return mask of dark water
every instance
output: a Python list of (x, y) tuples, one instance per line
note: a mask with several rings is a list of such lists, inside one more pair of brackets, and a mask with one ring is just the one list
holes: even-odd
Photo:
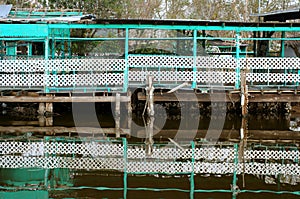
[[(49, 198), (123, 198), (123, 190), (97, 190), (96, 187), (123, 188), (123, 173), (91, 171), (79, 171), (75, 170), (70, 173), (72, 173), (72, 179), (73, 187), (80, 187), (79, 189), (61, 190), (55, 190), (49, 191)], [(190, 198), (190, 193), (173, 190), (171, 191), (160, 191), (156, 190), (148, 191), (142, 190), (138, 191), (130, 189), (132, 188), (179, 189), (186, 190), (190, 190), (190, 178), (186, 175), (169, 176), (137, 175), (128, 175), (128, 189), (127, 198), (150, 198)], [(223, 123), (221, 131), (227, 130), (234, 139), (239, 139), (239, 131), (242, 126), (242, 120), (240, 114), (234, 113), (221, 114), (213, 117), (208, 113), (198, 115), (186, 114), (184, 121), (179, 114), (169, 114), (166, 116), (159, 116), (155, 118), (154, 125), (161, 127), (165, 130), (175, 130), (179, 128), (190, 129), (189, 123), (198, 119), (198, 128), (200, 131), (209, 129), (211, 123)], [(114, 115), (110, 104), (97, 104), (95, 109), (96, 113), (96, 118), (90, 111), (90, 105), (83, 105), (80, 112), (80, 120), (75, 121), (71, 105), (60, 105), (55, 107), (54, 112), (56, 113), (53, 117), (53, 127), (67, 127), (80, 126), (91, 127), (114, 128), (115, 124)], [(292, 115), (282, 114), (266, 114), (260, 113), (250, 115), (247, 120), (247, 129), (257, 131), (256, 137), (259, 141), (259, 131), (289, 131), (289, 122)], [(260, 176), (246, 175), (244, 176), (238, 175), (238, 185), (240, 189), (253, 190), (288, 191), (296, 191), (300, 190), (300, 184), (294, 185), (286, 183), (267, 184), (265, 178)], [(3, 138), (8, 135), (12, 136), (19, 136), (23, 133), (8, 133), (11, 126), (23, 126), (26, 130), (26, 126), (33, 126), (39, 129), (38, 117), (34, 115), (20, 114), (14, 112), (8, 107), (0, 117), (0, 126), (7, 129), (7, 133), (3, 130), (1, 134)], [(232, 182), (233, 176), (195, 175), (195, 190), (230, 190)], [(240, 199), (247, 198), (299, 198), (300, 196), (289, 194), (259, 193), (239, 193), (236, 197)], [(232, 198), (232, 193), (194, 193), (194, 198)], [(142, 118), (140, 113), (134, 113), (132, 117), (133, 123), (143, 129), (145, 122)], [(121, 128), (126, 128), (128, 124), (128, 118), (125, 111), (121, 113), (120, 124)], [(135, 138), (135, 129), (133, 128), (131, 137), (128, 142), (138, 142), (143, 143), (145, 138)], [(159, 133), (154, 136), (154, 142), (164, 142), (168, 136)], [(199, 133), (193, 139), (198, 139), (203, 138), (203, 134)], [(218, 141), (223, 141), (229, 142), (225, 138)], [(2, 168), (0, 172), (6, 172)], [(32, 134), (33, 137), (39, 134)]]

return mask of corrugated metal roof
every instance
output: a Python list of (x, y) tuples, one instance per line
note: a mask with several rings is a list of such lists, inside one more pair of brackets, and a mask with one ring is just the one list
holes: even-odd
[(20, 23), (25, 22), (29, 23), (42, 22), (78, 22), (81, 20), (85, 19), (89, 19), (91, 20), (95, 18), (93, 15), (83, 15), (79, 16), (71, 16), (57, 17), (39, 18), (0, 18), (0, 22), (13, 22)]
[(7, 18), (9, 14), (10, 10), (11, 12), (12, 5), (0, 5), (0, 18)]

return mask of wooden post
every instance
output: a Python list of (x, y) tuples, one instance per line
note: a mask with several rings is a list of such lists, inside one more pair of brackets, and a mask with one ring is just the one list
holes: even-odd
[(53, 103), (46, 103), (45, 109), (46, 111), (47, 112), (51, 114), (53, 114)]
[(245, 71), (246, 69), (242, 70), (241, 71), (241, 99), (242, 115), (244, 117), (246, 117), (248, 113), (248, 88), (246, 82), (246, 71)]
[(39, 115), (38, 118), (38, 122), (40, 127), (44, 127), (45, 125), (45, 117), (43, 115)]
[(148, 77), (147, 75), (147, 80), (148, 86), (146, 87), (147, 97), (148, 95), (148, 99), (147, 114), (148, 112), (146, 131), (146, 138), (145, 142), (146, 146), (146, 155), (150, 156), (152, 154), (153, 148), (153, 142), (154, 144), (153, 137), (154, 118), (154, 92), (153, 81), (154, 77), (149, 75)]
[(147, 76), (148, 87), (146, 87), (146, 91), (148, 96), (148, 105), (147, 110), (148, 116), (153, 117), (154, 115), (154, 92), (153, 81), (154, 77), (149, 75), (150, 76)]
[(147, 120), (146, 133), (146, 138), (145, 142), (146, 146), (146, 154), (147, 156), (151, 156), (153, 151), (153, 142), (154, 144), (153, 135), (154, 119), (154, 118), (152, 115), (150, 118), (149, 116)]
[(38, 113), (40, 116), (44, 116), (45, 112), (45, 103), (41, 102), (39, 104)]
[(117, 138), (121, 137), (120, 136), (120, 93), (117, 93), (115, 99), (115, 133)]

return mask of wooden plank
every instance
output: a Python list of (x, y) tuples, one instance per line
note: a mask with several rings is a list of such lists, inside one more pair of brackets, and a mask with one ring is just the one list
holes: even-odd
[(277, 94), (258, 94), (250, 93), (249, 100), (249, 102), (300, 102), (300, 95), (298, 94), (287, 93)]
[[(240, 102), (240, 94), (238, 93), (213, 93), (209, 94), (205, 93), (181, 93), (173, 94), (165, 93), (161, 94), (159, 93), (155, 93), (154, 96), (154, 101), (159, 102), (157, 101), (164, 102), (187, 101), (195, 101), (196, 98), (198, 102)], [(250, 90), (249, 92), (249, 97), (248, 99), (249, 103), (254, 102), (258, 103), (259, 102), (263, 103), (272, 102), (300, 102), (300, 96), (299, 94), (287, 93), (277, 94), (279, 93), (270, 93), (266, 94), (254, 93), (250, 93)], [(139, 91), (138, 96), (138, 100), (145, 101), (146, 99), (146, 95)]]
[[(82, 134), (80, 133), (87, 134), (115, 134), (115, 128), (106, 128), (86, 127), (65, 127), (61, 126), (51, 127), (29, 126), (0, 126), (0, 132), (7, 133), (24, 133), (29, 132), (40, 133), (44, 133), (48, 135), (52, 135), (64, 133), (75, 133)], [(120, 134), (127, 134), (129, 133), (129, 129), (127, 129), (119, 128)]]
[[(84, 96), (78, 97), (74, 96), (70, 97), (58, 96), (41, 96), (37, 97), (23, 96), (19, 97), (11, 96), (1, 96), (0, 98), (0, 102), (16, 102), (20, 103), (24, 102), (29, 103), (37, 103), (41, 102), (50, 103), (70, 103), (75, 102), (73, 103), (86, 102), (115, 102), (115, 96)], [(132, 99), (128, 96), (121, 96), (120, 98), (120, 102), (127, 102)]]
[[(248, 135), (250, 139), (265, 140), (300, 140), (300, 132), (291, 131), (287, 130), (248, 130)], [(164, 129), (166, 130), (155, 131), (154, 129), (154, 138), (160, 139), (163, 138), (174, 138), (176, 135), (181, 134), (179, 135), (190, 134), (191, 132), (195, 132), (195, 130), (186, 130), (168, 129)], [(232, 129), (222, 129), (221, 132), (219, 139), (225, 140), (234, 139), (238, 139), (240, 142), (240, 130)], [(208, 130), (203, 130), (199, 129), (201, 130), (197, 130), (196, 129), (197, 133), (195, 136), (197, 138), (205, 138), (206, 134), (207, 134)], [(145, 130), (140, 130), (137, 134), (138, 137), (142, 137), (146, 136), (146, 134)], [(219, 135), (220, 130), (216, 130), (210, 129), (210, 133)]]
[[(230, 95), (225, 93), (213, 93), (209, 94), (205, 93), (205, 94), (185, 93), (175, 93), (177, 94), (169, 93), (164, 93), (162, 94), (158, 93), (154, 93), (154, 101), (168, 102), (181, 101), (195, 101), (196, 98), (198, 102), (212, 102), (210, 101), (219, 102), (236, 102), (240, 101), (240, 99), (239, 94), (234, 94)], [(138, 100), (142, 100), (145, 101), (146, 99), (146, 95), (139, 91), (138, 96)]]

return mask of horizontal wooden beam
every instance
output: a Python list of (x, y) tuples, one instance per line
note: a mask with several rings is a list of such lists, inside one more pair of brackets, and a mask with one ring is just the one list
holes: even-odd
[[(115, 96), (72, 96), (68, 97), (62, 96), (41, 96), (37, 97), (23, 96), (18, 97), (14, 96), (1, 96), (0, 98), (0, 102), (7, 102), (5, 103), (11, 102), (15, 102), (22, 103), (20, 102), (33, 103), (37, 103), (41, 102), (50, 103), (70, 103), (75, 102), (73, 103), (82, 102), (115, 102)], [(128, 102), (131, 100), (130, 96), (121, 96), (120, 99), (121, 102)]]
[[(159, 102), (165, 102), (184, 101), (213, 102), (240, 102), (240, 94), (238, 93), (231, 93), (226, 92), (222, 93), (209, 93), (211, 94), (205, 93), (175, 93), (177, 94), (170, 93), (162, 93), (164, 94), (156, 93), (154, 95), (154, 101)], [(251, 93), (250, 91), (249, 96), (249, 102), (257, 102), (255, 103), (264, 102), (300, 102), (300, 96), (299, 94), (287, 93), (280, 93), (282, 94), (274, 93), (268, 93), (264, 94), (256, 93)], [(138, 94), (138, 100), (142, 100), (140, 101), (146, 100), (147, 96), (141, 92), (139, 93)]]
[[(9, 134), (16, 133), (24, 133), (29, 132), (40, 133), (48, 135), (52, 135), (65, 133), (92, 134), (115, 134), (116, 129), (114, 128), (106, 128), (86, 127), (66, 127), (60, 126), (50, 127), (30, 126), (0, 126), (0, 132)], [(129, 129), (126, 129), (120, 128), (120, 134), (129, 134)]]
[[(164, 130), (154, 131), (154, 138), (160, 139), (161, 138), (174, 138), (177, 134), (177, 137), (180, 133), (180, 138), (185, 135), (191, 135), (191, 131), (192, 132), (196, 133), (195, 137), (198, 138), (205, 138), (208, 132), (212, 135), (216, 135), (218, 139), (226, 140), (233, 139), (240, 139), (240, 130), (234, 129), (230, 129), (216, 130), (212, 129), (208, 130), (183, 130), (171, 129), (168, 129)], [(296, 140), (300, 141), (300, 132), (291, 131), (287, 130), (248, 130), (248, 135), (249, 139), (262, 140)], [(140, 137), (146, 136), (146, 132), (144, 130), (140, 130), (137, 134), (139, 138)]]
[[(159, 93), (155, 93), (154, 96), (154, 101), (168, 102), (181, 101), (187, 101), (210, 102), (212, 101), (217, 102), (236, 102), (240, 101), (240, 97), (239, 94), (229, 95), (225, 93), (213, 93), (209, 94), (205, 93), (205, 94), (185, 93), (175, 93), (177, 94), (169, 93), (165, 93), (161, 94)], [(147, 96), (141, 92), (139, 93), (138, 94), (138, 100), (146, 100)]]

